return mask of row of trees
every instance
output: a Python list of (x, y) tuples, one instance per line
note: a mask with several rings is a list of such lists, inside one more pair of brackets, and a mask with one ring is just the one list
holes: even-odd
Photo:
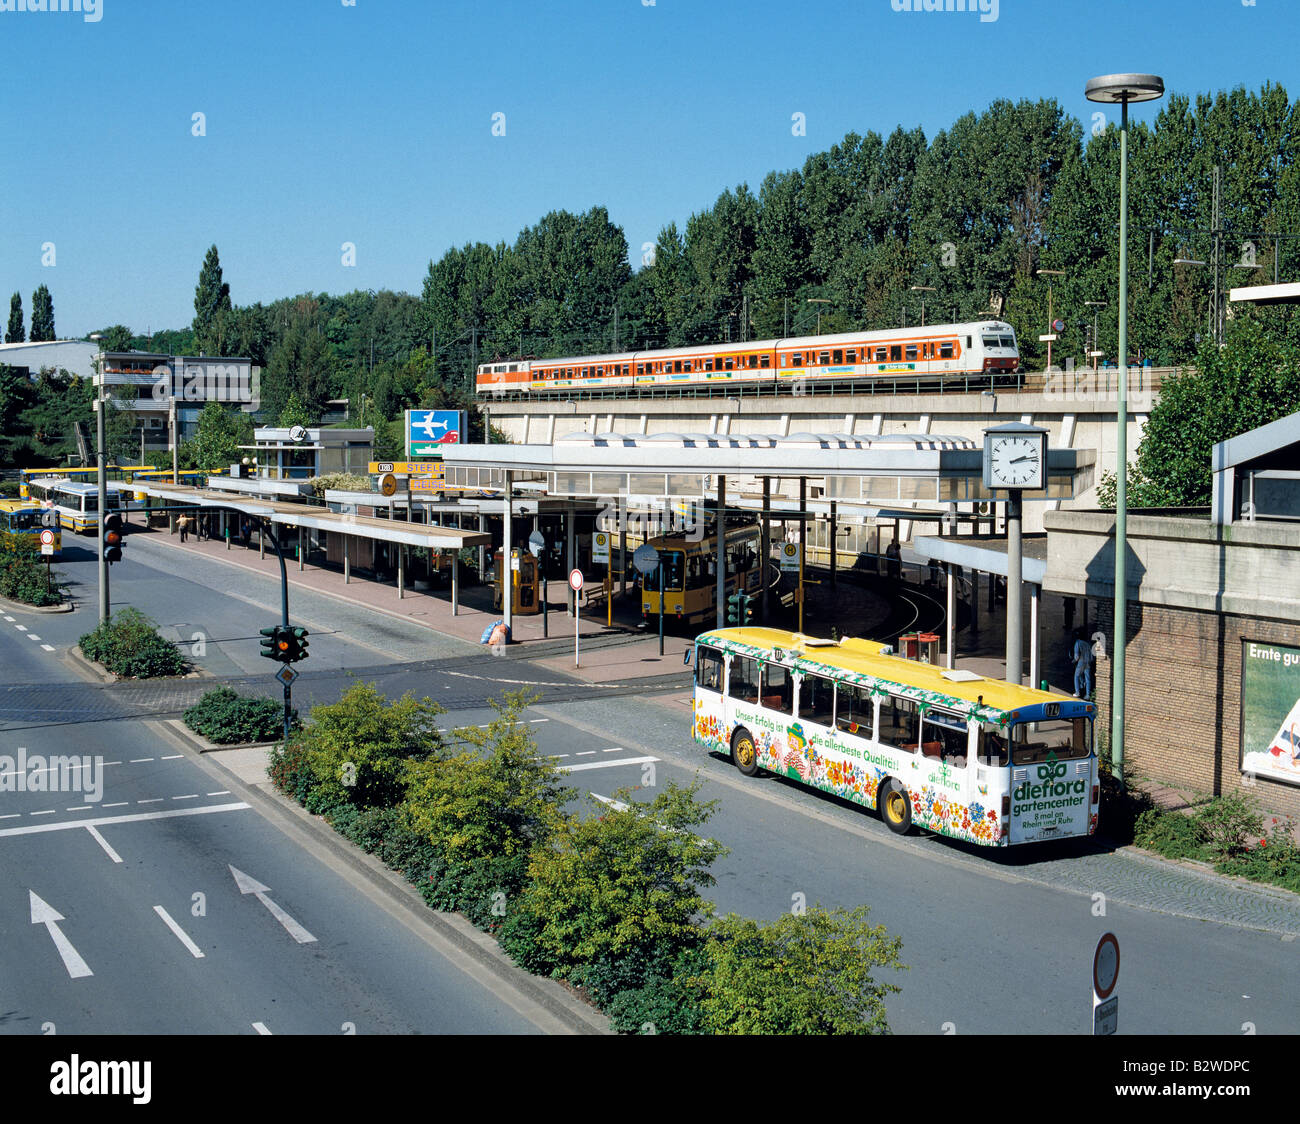
[[(53, 302), (48, 287), (42, 284), (33, 292), (30, 343), (56, 340)], [(12, 293), (9, 317), (5, 335), (5, 343), (20, 343), (29, 341), (24, 324), (24, 317), (21, 293)]]

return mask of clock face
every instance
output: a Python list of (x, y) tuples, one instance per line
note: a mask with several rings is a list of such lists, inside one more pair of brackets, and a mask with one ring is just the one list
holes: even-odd
[(998, 436), (992, 440), (990, 450), (990, 478), (998, 486), (1011, 488), (1040, 487), (1042, 478), (1042, 448), (1039, 439), (1021, 436)]

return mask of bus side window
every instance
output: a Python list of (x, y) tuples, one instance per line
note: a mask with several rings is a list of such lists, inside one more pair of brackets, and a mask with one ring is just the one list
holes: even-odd
[(837, 683), (836, 688), (836, 725), (838, 729), (859, 737), (868, 738), (872, 737), (873, 715), (873, 701), (869, 691), (862, 687), (845, 683)]
[(996, 730), (985, 727), (981, 727), (979, 738), (978, 760), (981, 765), (992, 767), (1007, 767), (1009, 760), (1007, 735)]
[(919, 716), (917, 705), (914, 701), (889, 695), (882, 701), (879, 736), (878, 740), (911, 752), (915, 752), (918, 744)]
[(718, 693), (722, 692), (723, 678), (723, 661), (721, 653), (717, 650), (705, 647), (700, 647), (697, 652), (696, 671), (696, 684), (698, 688)]
[(834, 700), (834, 685), (832, 681), (820, 676), (806, 674), (801, 677), (799, 689), (799, 717), (803, 721), (828, 727), (832, 725)]
[(728, 686), (728, 693), (730, 697), (744, 703), (757, 704), (759, 697), (759, 679), (757, 662), (749, 658), (734, 655), (731, 662)]
[(793, 680), (790, 670), (780, 665), (768, 663), (763, 668), (763, 681), (762, 704), (765, 708), (789, 715), (793, 713)]

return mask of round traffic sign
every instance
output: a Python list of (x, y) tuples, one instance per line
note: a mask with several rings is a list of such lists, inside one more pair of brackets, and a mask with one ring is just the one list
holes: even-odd
[(569, 584), (574, 591), (580, 591), (583, 586), (583, 576), (581, 571), (575, 568), (570, 572), (568, 580)]
[(390, 473), (385, 475), (382, 479), (380, 485), (381, 492), (385, 496), (393, 496), (397, 490), (397, 482), (395, 476)]
[(44, 529), (40, 533), (40, 541), (42, 545), (52, 545), (54, 541), (54, 534), (52, 530)]
[(1094, 991), (1098, 998), (1103, 1000), (1109, 997), (1114, 990), (1117, 982), (1120, 962), (1120, 953), (1117, 939), (1113, 933), (1107, 932), (1100, 938), (1094, 954), (1093, 975)]
[(1059, 333), (1064, 331), (1066, 326), (1064, 321), (1060, 319), (1055, 319), (1052, 324), (1052, 328), (1053, 332)]
[(655, 572), (659, 564), (659, 552), (648, 544), (643, 544), (633, 552), (633, 563), (636, 569), (644, 576), (649, 576)]

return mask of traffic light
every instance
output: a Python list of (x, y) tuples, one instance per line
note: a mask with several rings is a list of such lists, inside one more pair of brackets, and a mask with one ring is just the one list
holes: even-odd
[(302, 627), (296, 626), (287, 629), (288, 639), (290, 644), (286, 658), (286, 662), (293, 663), (308, 658), (308, 630)]
[(287, 657), (291, 639), (288, 629), (280, 625), (269, 628), (260, 629), (261, 641), (261, 656), (280, 662), (288, 662)]
[(747, 597), (742, 591), (728, 596), (727, 601), (726, 620), (728, 625), (736, 626), (744, 624), (748, 618)]
[(743, 626), (749, 624), (753, 616), (753, 610), (750, 597), (747, 593), (741, 593), (741, 607), (740, 622)]
[(112, 563), (122, 559), (123, 528), (123, 522), (120, 515), (113, 513), (106, 516), (104, 527), (104, 556), (107, 562)]

